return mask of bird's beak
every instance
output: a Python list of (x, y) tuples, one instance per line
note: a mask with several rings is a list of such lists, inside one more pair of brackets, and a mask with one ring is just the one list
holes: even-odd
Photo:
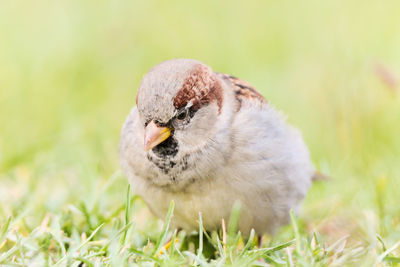
[(152, 121), (146, 126), (145, 130), (144, 139), (144, 149), (146, 152), (150, 150), (167, 139), (171, 134), (171, 130), (167, 127), (161, 127), (157, 125), (154, 121)]

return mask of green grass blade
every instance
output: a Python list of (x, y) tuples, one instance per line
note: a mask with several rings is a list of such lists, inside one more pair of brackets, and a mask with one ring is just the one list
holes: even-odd
[(197, 254), (198, 257), (201, 257), (203, 250), (203, 226), (202, 215), (200, 211), (199, 214), (199, 248)]
[(255, 230), (253, 229), (251, 229), (249, 238), (246, 244), (242, 250), (240, 254), (241, 257), (249, 248), (250, 248), (254, 241), (255, 234)]
[(1, 227), (0, 238), (0, 246), (3, 243), (6, 238), (7, 234), (8, 233), (11, 222), (12, 217), (10, 216), (9, 216), (6, 221), (4, 225)]
[(162, 246), (165, 241), (169, 227), (169, 226), (172, 216), (174, 208), (174, 201), (171, 201), (169, 209), (167, 213), (163, 227), (162, 232), (160, 236), (157, 241), (156, 245), (152, 253), (153, 258), (157, 253), (158, 253)]

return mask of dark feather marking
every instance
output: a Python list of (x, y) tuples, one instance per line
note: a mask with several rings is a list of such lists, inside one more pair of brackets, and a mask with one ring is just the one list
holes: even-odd
[(224, 74), (220, 73), (216, 73), (217, 75), (226, 81), (227, 81), (233, 85), (233, 89), (236, 96), (236, 98), (241, 105), (242, 101), (246, 99), (246, 100), (255, 101), (263, 103), (267, 102), (263, 96), (253, 87), (245, 81), (239, 79), (231, 75)]
[(178, 151), (178, 144), (174, 137), (172, 136), (166, 140), (155, 147), (152, 150), (156, 155), (162, 158), (168, 157), (172, 157), (176, 155)]
[(192, 100), (192, 106), (194, 111), (198, 110), (201, 106), (206, 105), (212, 102), (212, 101), (216, 101), (220, 112), (221, 111), (223, 99), (223, 94), (222, 87), (220, 83), (213, 72), (207, 67), (203, 65), (199, 64), (190, 72), (188, 76), (184, 81), (182, 87), (178, 92), (174, 99), (174, 108), (179, 109), (185, 107)]
[[(148, 154), (147, 155), (147, 159), (150, 161), (160, 169), (163, 173), (168, 175), (169, 173), (171, 176), (174, 181), (176, 178), (177, 173), (179, 173), (185, 171), (188, 167), (188, 155), (184, 156), (180, 161), (177, 161), (172, 158), (166, 157), (153, 157), (152, 155)], [(175, 170), (175, 174), (170, 174), (171, 173), (169, 172), (173, 169)]]

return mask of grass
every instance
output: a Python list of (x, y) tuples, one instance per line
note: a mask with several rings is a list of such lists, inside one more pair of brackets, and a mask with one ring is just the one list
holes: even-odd
[[(0, 266), (124, 266), (136, 264), (143, 266), (211, 265), (342, 266), (394, 266), (400, 262), (400, 205), (397, 191), (400, 186), (400, 86), (400, 30), (400, 1), (337, 1), (331, 0), (226, 2), (212, 1), (81, 1), (75, 0), (60, 2), (41, 0), (33, 2), (5, 0), (0, 2)], [(227, 222), (226, 230), (211, 234), (203, 231), (201, 221), (205, 214), (199, 216), (199, 236), (192, 236), (167, 227), (174, 205), (164, 222), (153, 217), (140, 198), (128, 194), (128, 182), (119, 170), (117, 151), (120, 127), (134, 102), (136, 91), (142, 76), (150, 67), (164, 60), (177, 57), (196, 58), (205, 62), (218, 71), (228, 73), (249, 81), (275, 106), (288, 114), (288, 120), (302, 130), (317, 168), (333, 178), (328, 181), (314, 183), (304, 203), (302, 213), (274, 236), (263, 236), (263, 248), (258, 248), (255, 235), (246, 240), (236, 232), (234, 223)], [(178, 240), (165, 249), (168, 240)]]

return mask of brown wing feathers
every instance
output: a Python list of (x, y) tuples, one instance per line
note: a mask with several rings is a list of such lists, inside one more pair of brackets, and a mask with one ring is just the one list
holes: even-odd
[(220, 73), (216, 73), (218, 76), (225, 80), (229, 82), (233, 85), (233, 89), (237, 99), (240, 103), (245, 100), (249, 101), (253, 101), (261, 103), (265, 103), (267, 102), (265, 99), (255, 88), (245, 81), (239, 79), (233, 76), (225, 74)]

